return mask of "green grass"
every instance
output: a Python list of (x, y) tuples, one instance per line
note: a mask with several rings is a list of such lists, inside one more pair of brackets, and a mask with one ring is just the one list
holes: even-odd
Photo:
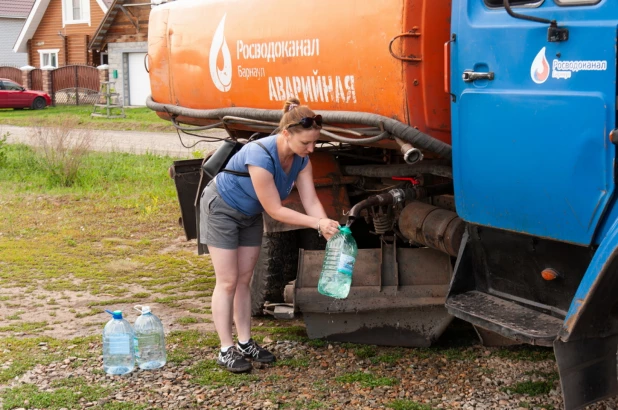
[(79, 407), (82, 398), (89, 402), (96, 401), (109, 393), (109, 388), (104, 388), (96, 386), (90, 386), (84, 382), (79, 385), (68, 387), (62, 387), (48, 391), (41, 391), (36, 385), (28, 384), (10, 389), (3, 393), (4, 402), (3, 403), (4, 408), (9, 408), (23, 407), (26, 400), (30, 403), (25, 407), (32, 408), (44, 408), (48, 409), (75, 408)]
[(396, 410), (432, 410), (432, 407), (428, 405), (418, 403), (413, 401), (399, 399), (389, 403), (386, 407)]
[(0, 332), (37, 332), (42, 330), (48, 326), (48, 322), (44, 321), (38, 322), (22, 322), (13, 324), (6, 326), (0, 326)]
[(531, 346), (527, 345), (523, 345), (519, 346), (515, 346), (500, 348), (492, 354), (501, 358), (517, 361), (527, 361), (536, 362), (548, 360), (554, 361), (555, 357), (552, 349), (548, 347)]
[(255, 327), (251, 330), (259, 334), (266, 333), (274, 336), (275, 339), (280, 340), (287, 340), (292, 341), (305, 342), (309, 340), (305, 328), (301, 326), (292, 326), (270, 327), (264, 326), (266, 327)]
[(526, 381), (524, 382), (516, 383), (515, 385), (507, 387), (502, 388), (502, 391), (514, 393), (519, 394), (524, 394), (532, 396), (544, 395), (549, 393), (553, 387), (553, 381)]
[(301, 357), (301, 358), (282, 359), (275, 362), (275, 366), (281, 367), (300, 368), (306, 368), (310, 366), (310, 362), (308, 358)]
[(197, 363), (186, 371), (193, 376), (193, 380), (200, 385), (211, 386), (233, 386), (235, 387), (247, 384), (251, 382), (255, 382), (259, 380), (259, 376), (252, 374), (242, 373), (244, 374), (234, 374), (217, 365), (215, 360), (204, 360)]
[(392, 365), (396, 364), (399, 360), (403, 358), (403, 354), (399, 351), (394, 351), (396, 352), (391, 352), (378, 355), (379, 356), (371, 357), (370, 359), (371, 363), (375, 364), (382, 363), (390, 365)]
[(170, 363), (180, 364), (195, 357), (195, 350), (202, 348), (209, 348), (212, 350), (207, 353), (214, 356), (217, 348), (219, 347), (219, 339), (215, 332), (207, 333), (201, 333), (194, 330), (189, 330), (187, 331), (175, 331), (170, 333), (166, 338), (166, 345), (175, 347), (169, 349), (167, 358)]
[(109, 130), (162, 131), (174, 132), (170, 122), (160, 119), (155, 112), (145, 107), (131, 108), (124, 108), (126, 118), (109, 119), (98, 117), (91, 117), (93, 106), (83, 106), (63, 106), (49, 107), (43, 110), (22, 110), (0, 109), (0, 124), (20, 126), (52, 126), (67, 120), (75, 123), (78, 127)]
[(514, 385), (502, 388), (501, 390), (507, 392), (519, 394), (524, 394), (532, 396), (544, 395), (549, 393), (553, 389), (555, 381), (559, 380), (559, 374), (556, 372), (543, 372), (535, 370), (524, 373), (528, 376), (545, 379), (543, 380), (530, 380), (517, 383)]
[[(93, 352), (89, 350), (90, 345), (94, 340), (98, 340), (99, 336), (95, 337), (83, 338), (78, 338), (70, 340), (59, 340), (48, 338), (39, 337), (31, 338), (24, 338), (6, 337), (0, 338), (0, 363), (7, 362), (10, 358), (10, 365), (5, 368), (0, 368), (0, 384), (5, 383), (31, 369), (37, 364), (46, 365), (50, 363), (63, 360), (69, 355), (82, 358), (90, 358), (94, 355), (99, 356), (99, 351)], [(45, 343), (46, 350), (41, 349), (40, 343)], [(70, 350), (67, 347), (72, 346)]]
[(367, 373), (359, 371), (351, 373), (336, 377), (335, 380), (341, 383), (354, 383), (358, 382), (363, 387), (393, 386), (399, 384), (398, 379), (389, 377), (383, 377), (377, 376), (371, 373)]
[(331, 407), (319, 401), (313, 400), (296, 400), (290, 403), (285, 403), (278, 408), (283, 409), (288, 409), (292, 408), (297, 409), (305, 409), (312, 410), (323, 409), (327, 409)]
[(193, 317), (188, 317), (188, 316), (186, 317), (182, 317), (177, 319), (176, 321), (177, 323), (185, 325), (186, 324), (192, 324), (197, 323), (199, 322), (197, 318)]

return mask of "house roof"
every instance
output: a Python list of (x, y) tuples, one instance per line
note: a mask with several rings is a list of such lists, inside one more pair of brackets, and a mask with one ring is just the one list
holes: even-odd
[[(44, 15), (51, 0), (35, 0), (34, 4), (31, 9), (26, 21), (22, 29), (13, 49), (14, 52), (27, 52), (27, 41), (31, 39), (39, 25)], [(97, 4), (100, 6), (104, 13), (107, 13), (109, 6), (113, 0), (96, 0)], [(8, 0), (13, 2), (16, 0)]]
[(26, 19), (35, 1), (36, 0), (0, 0), (0, 17), (5, 18), (11, 18)]
[[(137, 2), (130, 0), (110, 0), (112, 4), (110, 6), (108, 11), (96, 31), (88, 47), (90, 50), (98, 50), (102, 49), (104, 39), (116, 16), (121, 10), (127, 14), (125, 6), (134, 5), (141, 6), (150, 5), (151, 0), (137, 1)], [(135, 25), (139, 23), (131, 21)]]

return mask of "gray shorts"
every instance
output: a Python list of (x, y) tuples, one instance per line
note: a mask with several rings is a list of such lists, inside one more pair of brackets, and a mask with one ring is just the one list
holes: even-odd
[(215, 181), (213, 179), (203, 190), (200, 203), (200, 242), (209, 246), (224, 249), (236, 249), (240, 246), (261, 246), (263, 231), (263, 217), (261, 213), (253, 216), (248, 216), (240, 212), (228, 205), (218, 192)]

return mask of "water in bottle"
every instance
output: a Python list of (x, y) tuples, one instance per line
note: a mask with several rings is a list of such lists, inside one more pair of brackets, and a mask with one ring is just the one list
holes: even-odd
[(339, 227), (339, 232), (332, 237), (327, 243), (323, 265), (318, 284), (318, 292), (324, 295), (339, 299), (343, 299), (347, 297), (350, 290), (352, 279), (352, 273), (358, 250), (356, 243), (348, 226)]
[(164, 329), (162, 324), (158, 317), (153, 314), (149, 306), (135, 306), (134, 308), (142, 313), (136, 320), (134, 325), (135, 335), (135, 354), (137, 363), (140, 369), (148, 370), (162, 368), (166, 362), (166, 354)]
[(134, 370), (135, 365), (134, 348), (134, 334), (132, 326), (127, 320), (123, 319), (122, 312), (118, 310), (112, 312), (106, 309), (106, 312), (112, 314), (113, 318), (105, 325), (103, 332), (103, 368), (106, 373), (116, 375), (121, 375), (129, 373)]

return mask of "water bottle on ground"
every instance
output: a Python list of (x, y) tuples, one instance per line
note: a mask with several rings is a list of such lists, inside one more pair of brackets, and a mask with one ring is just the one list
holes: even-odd
[(351, 286), (353, 269), (358, 251), (356, 243), (348, 226), (339, 227), (339, 232), (336, 234), (327, 242), (324, 261), (318, 284), (318, 292), (324, 295), (339, 299), (343, 299), (347, 297)]
[(121, 375), (129, 373), (134, 370), (135, 366), (134, 345), (134, 334), (132, 326), (127, 320), (123, 319), (122, 312), (118, 310), (112, 312), (106, 309), (106, 312), (112, 314), (113, 318), (105, 325), (103, 332), (103, 368), (106, 373), (116, 375)]
[(153, 314), (149, 306), (135, 306), (134, 308), (142, 313), (136, 320), (134, 325), (135, 335), (135, 351), (136, 361), (140, 369), (148, 370), (162, 368), (166, 362), (166, 354), (164, 329), (162, 324), (158, 317)]

